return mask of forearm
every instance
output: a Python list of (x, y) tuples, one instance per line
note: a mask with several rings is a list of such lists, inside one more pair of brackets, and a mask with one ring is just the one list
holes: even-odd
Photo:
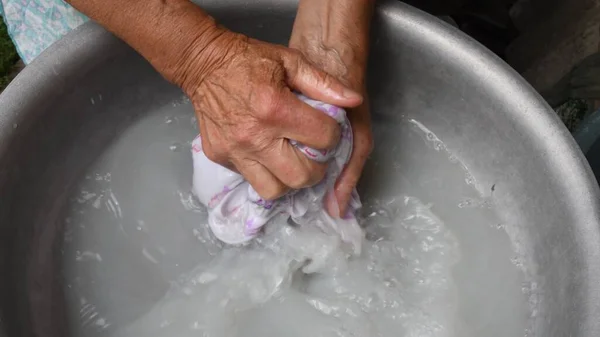
[[(214, 20), (200, 8), (187, 0), (67, 0), (71, 5), (91, 18), (122, 39), (141, 54), (160, 72), (169, 80), (184, 87), (189, 72), (185, 70), (187, 61), (195, 57), (204, 57), (211, 52), (207, 50), (212, 43), (223, 35), (224, 29), (218, 27)], [(204, 69), (196, 69), (194, 75), (200, 75)], [(206, 67), (210, 66), (207, 58)]]
[(369, 47), (369, 31), (375, 0), (300, 0), (298, 14), (293, 30), (302, 34), (293, 34), (290, 46), (299, 48), (305, 53), (324, 53), (328, 55), (308, 55), (309, 59), (318, 62), (326, 62), (318, 65), (334, 75), (351, 83), (362, 84), (364, 80), (364, 75), (367, 62)]

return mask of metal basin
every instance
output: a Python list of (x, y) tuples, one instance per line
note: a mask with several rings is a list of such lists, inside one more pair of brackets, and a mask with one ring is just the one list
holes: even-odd
[[(361, 184), (361, 192), (366, 200), (388, 193), (386, 189), (414, 189), (424, 201), (434, 203), (440, 216), (457, 232), (463, 232), (461, 261), (456, 268), (467, 270), (459, 279), (457, 290), (461, 301), (457, 336), (471, 336), (465, 331), (478, 331), (479, 336), (600, 336), (600, 282), (599, 191), (593, 175), (572, 137), (537, 93), (502, 61), (454, 28), (410, 7), (394, 1), (380, 1), (374, 23), (369, 80), (377, 147)], [(64, 212), (73, 189), (87, 168), (116, 140), (153, 113), (181, 97), (181, 92), (160, 78), (146, 62), (122, 42), (94, 24), (87, 24), (59, 41), (22, 72), (0, 97), (0, 336), (62, 336), (75, 334), (69, 327), (65, 306), (62, 258)], [(199, 2), (227, 26), (260, 39), (285, 44), (293, 23), (295, 1), (205, 1)], [(479, 220), (454, 203), (463, 191), (442, 191), (436, 179), (435, 163), (419, 160), (422, 149), (405, 136), (408, 124), (427, 131), (427, 141), (440, 141), (435, 150), (448, 153), (468, 171), (468, 185), (493, 214), (494, 220)], [(513, 310), (493, 297), (507, 282), (503, 273), (494, 273), (489, 264), (506, 264), (517, 256), (527, 288), (526, 309)], [(502, 237), (507, 238), (512, 252), (492, 258), (491, 247)], [(489, 270), (481, 276), (486, 282), (473, 282), (468, 270)], [(499, 309), (484, 326), (476, 326), (481, 315)], [(491, 233), (481, 228), (495, 221), (501, 229)], [(525, 327), (509, 328), (513, 320), (526, 320)], [(140, 296), (161, 297), (150, 291), (141, 290)]]

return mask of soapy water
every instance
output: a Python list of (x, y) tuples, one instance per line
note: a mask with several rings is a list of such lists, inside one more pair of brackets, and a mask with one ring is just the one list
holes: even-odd
[(451, 336), (453, 317), (456, 307), (455, 290), (450, 276), (452, 266), (457, 259), (456, 240), (439, 219), (417, 199), (406, 197), (394, 202), (395, 214), (374, 214), (366, 220), (374, 225), (367, 227), (368, 240), (364, 243), (365, 252), (361, 257), (348, 259), (351, 255), (339, 249), (341, 242), (320, 232), (317, 228), (291, 226), (276, 220), (267, 229), (267, 233), (248, 246), (221, 250), (208, 265), (193, 270), (180, 282), (172, 285), (166, 296), (148, 313), (127, 327), (116, 332), (115, 336), (286, 336)]
[(397, 336), (522, 336), (526, 334), (532, 307), (530, 290), (533, 286), (514, 263), (516, 256), (509, 239), (494, 213), (493, 201), (475, 188), (477, 182), (456, 157), (449, 152), (441, 140), (416, 121), (407, 121), (398, 127), (375, 123), (376, 144), (400, 144), (384, 149), (378, 146), (365, 172), (361, 192), (364, 205), (360, 216), (366, 235), (361, 256), (353, 257), (338, 240), (308, 226), (300, 227), (278, 218), (268, 226), (263, 236), (244, 247), (228, 247), (215, 239), (206, 223), (206, 211), (191, 193), (191, 166), (190, 143), (197, 131), (188, 102), (177, 101), (141, 120), (118, 139), (85, 175), (75, 191), (65, 219), (64, 267), (65, 289), (73, 335), (78, 336)]

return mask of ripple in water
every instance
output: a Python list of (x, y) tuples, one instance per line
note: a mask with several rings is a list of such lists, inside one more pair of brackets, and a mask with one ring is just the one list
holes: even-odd
[(515, 321), (527, 315), (525, 298), (535, 292), (535, 286), (524, 280), (514, 266), (517, 262), (502, 222), (493, 217), (493, 202), (475, 191), (478, 185), (456, 156), (452, 155), (437, 136), (413, 120), (399, 126), (375, 125), (377, 142), (399, 144), (390, 149), (377, 148), (365, 173), (364, 207), (361, 220), (366, 233), (362, 256), (351, 258), (336, 239), (325, 235), (314, 228), (292, 226), (283, 220), (269, 225), (265, 235), (245, 247), (226, 247), (215, 239), (206, 223), (207, 212), (190, 193), (192, 170), (189, 142), (197, 133), (188, 102), (178, 101), (139, 121), (109, 148), (81, 181), (66, 212), (63, 254), (65, 289), (74, 336), (146, 337), (195, 336), (215, 337), (252, 336), (398, 336), (407, 337), (480, 336), (516, 336), (525, 331), (524, 323)]
[[(189, 273), (183, 282), (173, 285), (168, 294), (147, 314), (127, 328), (117, 332), (118, 336), (338, 336), (451, 336), (453, 317), (456, 308), (455, 287), (452, 281), (451, 270), (458, 257), (457, 241), (441, 220), (425, 205), (416, 198), (405, 197), (385, 202), (393, 213), (381, 212), (364, 219), (368, 238), (362, 256), (348, 259), (347, 255), (339, 250), (340, 242), (310, 227), (293, 227), (278, 223), (271, 224), (267, 235), (247, 247), (222, 249), (209, 264)], [(307, 266), (320, 266), (313, 273), (305, 273)], [(203, 242), (212, 242), (208, 237)]]

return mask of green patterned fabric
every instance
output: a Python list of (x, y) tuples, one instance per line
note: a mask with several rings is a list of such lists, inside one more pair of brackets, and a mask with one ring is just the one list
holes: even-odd
[(49, 46), (68, 32), (82, 24), (89, 19), (61, 0), (0, 0), (0, 14), (3, 18), (9, 35), (15, 44), (17, 52), (23, 61), (28, 64), (44, 50)]

